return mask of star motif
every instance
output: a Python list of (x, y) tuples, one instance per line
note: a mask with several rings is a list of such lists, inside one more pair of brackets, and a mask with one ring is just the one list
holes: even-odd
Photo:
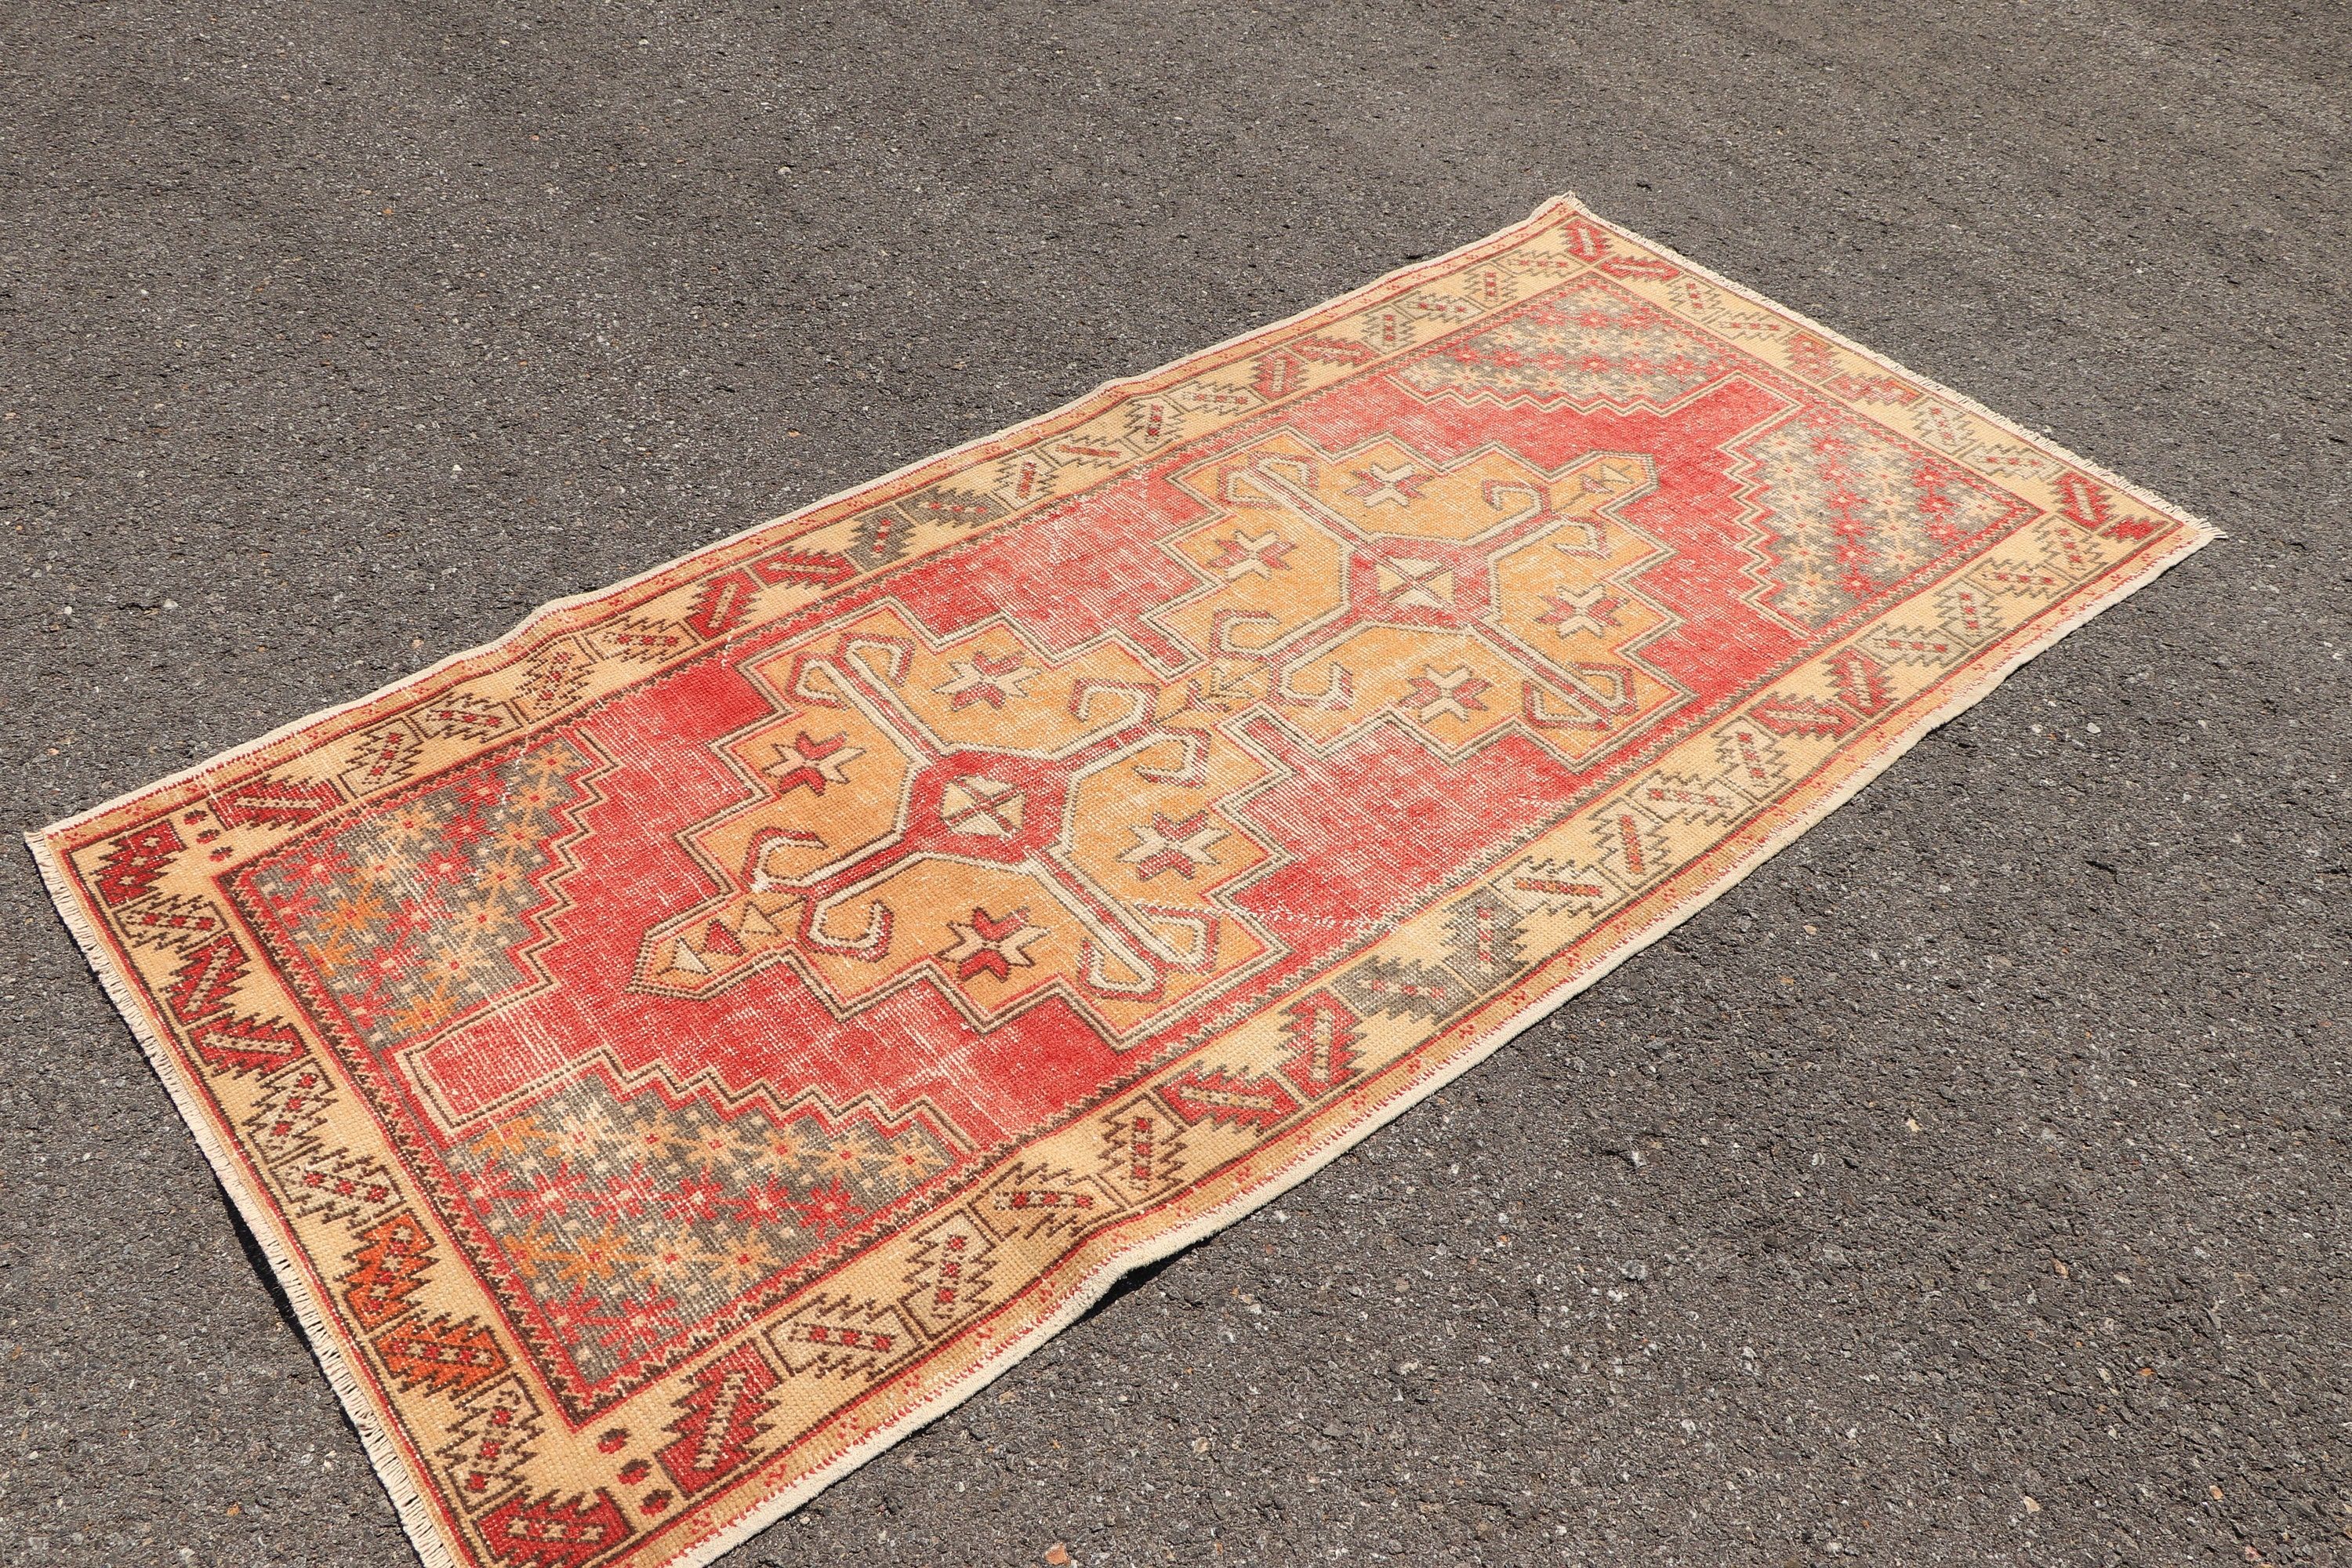
[(1220, 553), (1204, 563), (1209, 571), (1223, 572), (1225, 581), (1235, 581), (1245, 575), (1269, 576), (1271, 572), (1290, 570), (1285, 557), (1296, 548), (1276, 531), (1255, 536), (1237, 531), (1233, 536), (1219, 542)]
[(1135, 866), (1140, 880), (1148, 880), (1160, 871), (1172, 870), (1189, 881), (1197, 868), (1217, 864), (1212, 847), (1227, 834), (1210, 823), (1204, 811), (1180, 822), (1156, 812), (1150, 825), (1132, 825), (1129, 829), (1138, 841), (1117, 858), (1121, 863)]
[(1027, 908), (1021, 907), (1002, 917), (992, 916), (982, 907), (974, 905), (969, 921), (950, 921), (948, 927), (957, 942), (935, 955), (953, 969), (957, 980), (968, 980), (985, 973), (1001, 982), (1009, 980), (1011, 968), (1034, 966), (1025, 949), (1048, 934), (1046, 929), (1027, 924)]
[(779, 795), (803, 786), (822, 797), (828, 784), (847, 784), (846, 765), (865, 754), (864, 749), (848, 743), (845, 733), (822, 741), (813, 740), (805, 731), (797, 735), (790, 747), (776, 745), (776, 760), (761, 772), (775, 782)]
[(1563, 638), (1581, 630), (1598, 636), (1618, 626), (1617, 613), (1623, 607), (1623, 600), (1610, 594), (1606, 584), (1595, 584), (1581, 590), (1571, 590), (1563, 595), (1546, 595), (1547, 612), (1538, 618), (1539, 624), (1550, 626)]
[(1453, 717), (1467, 722), (1472, 712), (1488, 710), (1479, 698), (1491, 685), (1465, 666), (1442, 676), (1425, 665), (1421, 673), (1412, 679), (1411, 689), (1399, 703), (1414, 720), (1426, 725), (1440, 717)]
[(1407, 506), (1416, 496), (1419, 489), (1428, 481), (1429, 476), (1422, 474), (1412, 463), (1391, 468), (1373, 462), (1367, 470), (1354, 471), (1355, 483), (1344, 492), (1358, 500), (1367, 508), (1382, 505)]
[(953, 660), (949, 666), (955, 679), (933, 689), (938, 694), (949, 696), (952, 711), (983, 701), (993, 709), (1001, 710), (1008, 697), (1018, 699), (1025, 696), (1025, 685), (1040, 672), (1025, 666), (1024, 657), (1017, 651), (996, 658), (979, 651), (969, 660)]

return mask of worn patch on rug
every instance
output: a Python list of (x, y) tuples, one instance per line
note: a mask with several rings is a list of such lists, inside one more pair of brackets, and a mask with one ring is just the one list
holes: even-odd
[(1277, 1194), (1711, 899), (2031, 655), (2210, 538), (2210, 530), (2023, 430), (1563, 200), (1481, 243), (591, 595), (548, 606), (507, 637), (34, 837), (58, 900), (269, 1256), (428, 1562), (486, 1568), (655, 1568), (705, 1561), (1002, 1373), (1132, 1268)]

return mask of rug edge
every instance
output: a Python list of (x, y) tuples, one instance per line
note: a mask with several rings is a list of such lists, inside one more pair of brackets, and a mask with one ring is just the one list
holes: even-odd
[(118, 970), (58, 848), (44, 827), (23, 836), (57, 911), (81, 949), (89, 968), (125, 1022), (196, 1143), (215, 1181), (228, 1196), (241, 1222), (258, 1247), (299, 1320), (303, 1344), (328, 1381), (425, 1568), (478, 1568), (451, 1552), (443, 1528), (410, 1463), (383, 1423), (351, 1363), (353, 1355), (335, 1329), (307, 1271), (286, 1246), (272, 1201), (255, 1192), (236, 1153), (214, 1128), (210, 1113), (171, 1044), (157, 1031), (131, 980)]
[(776, 1523), (865, 1464), (961, 1405), (1053, 1340), (1129, 1274), (1213, 1236), (1295, 1189), (1722, 897), (1867, 786), (1930, 733), (1988, 697), (2019, 668), (2226, 533), (1967, 396), (1605, 217), (1568, 193), (1543, 201), (1529, 216), (1441, 254), (1408, 263), (1349, 290), (1138, 374), (1107, 380), (1079, 397), (760, 522), (625, 579), (541, 605), (502, 634), (342, 703), (307, 714), (239, 745), (24, 836), (58, 913), (140, 1045), (293, 1305), (308, 1347), (336, 1393), (425, 1568), (476, 1568), (450, 1549), (449, 1533), (394, 1435), (386, 1431), (303, 1267), (282, 1244), (270, 1202), (254, 1193), (235, 1153), (221, 1138), (173, 1047), (156, 1031), (143, 1001), (108, 952), (57, 842), (76, 826), (140, 795), (198, 778), (298, 731), (518, 639), (551, 615), (630, 587), (707, 550), (719, 549), (1029, 426), (1046, 423), (1115, 389), (1234, 346), (1544, 222), (1564, 208), (1588, 216), (1739, 296), (1759, 300), (1851, 352), (1945, 396), (1994, 426), (2076, 466), (2182, 525), (2170, 549), (2144, 557), (2067, 616), (2043, 627), (1882, 741), (1874, 752), (1688, 900), (1631, 929), (1587, 969), (1493, 1026), (1452, 1060), (1255, 1187), (1181, 1226), (1108, 1254), (1071, 1286), (1067, 1300), (1049, 1318), (872, 1436), (665, 1562), (672, 1568), (701, 1568)]

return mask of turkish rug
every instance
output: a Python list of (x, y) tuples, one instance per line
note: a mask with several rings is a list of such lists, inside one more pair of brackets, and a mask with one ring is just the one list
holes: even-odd
[(2211, 531), (2006, 420), (1561, 199), (1496, 237), (531, 618), (507, 637), (34, 836), (56, 897), (279, 1275), (425, 1558), (437, 1568), (657, 1568), (706, 1562), (1003, 1372), (1136, 1267), (1209, 1234), (1297, 1182), (1716, 896), (2038, 650), (2206, 542)]

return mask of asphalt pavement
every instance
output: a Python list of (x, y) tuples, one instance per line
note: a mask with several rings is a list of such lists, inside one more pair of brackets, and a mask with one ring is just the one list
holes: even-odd
[[(2347, 1258), (2352, 417), (2352, 18), (2331, 0), (1418, 5), (1002, 4), (100, 4), (0, 10), (0, 803), (12, 828), (40, 825), (502, 632), (540, 601), (583, 590), (1489, 232), (1562, 190), (2204, 514), (2231, 535), (2059, 645), (1676, 933), (1276, 1206), (1136, 1279), (1014, 1373), (727, 1559), (751, 1564), (1139, 1564), (2352, 1563), (2352, 1258)], [(0, 854), (0, 1563), (397, 1568), (415, 1560), (354, 1436), (196, 1149), (17, 851)]]

